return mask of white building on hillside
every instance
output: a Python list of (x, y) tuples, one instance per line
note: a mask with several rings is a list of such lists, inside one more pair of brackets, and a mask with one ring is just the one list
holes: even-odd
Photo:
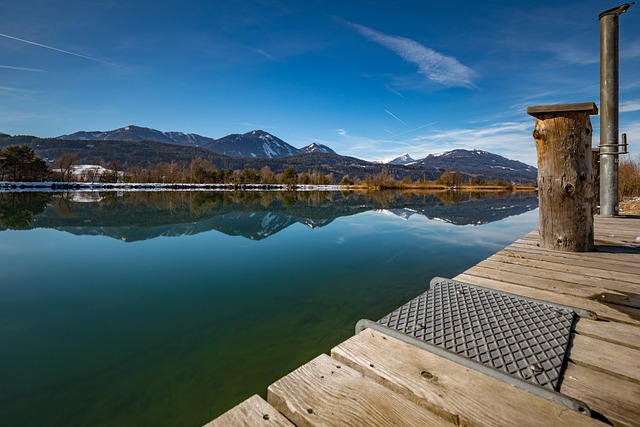
[[(79, 182), (98, 182), (103, 175), (113, 175), (115, 171), (99, 165), (73, 165), (71, 168), (71, 175), (73, 176), (73, 180)], [(119, 182), (124, 176), (124, 171), (117, 171)], [(62, 173), (62, 169), (52, 169), (53, 172)]]

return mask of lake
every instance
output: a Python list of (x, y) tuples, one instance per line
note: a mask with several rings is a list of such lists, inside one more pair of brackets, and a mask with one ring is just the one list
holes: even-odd
[(537, 193), (387, 192), (162, 192), (0, 193), (0, 426), (200, 426), (256, 392), (264, 397), (268, 385), (352, 335), (357, 321), (363, 318), (376, 320), (424, 291), (433, 276), (453, 277), (537, 227)]

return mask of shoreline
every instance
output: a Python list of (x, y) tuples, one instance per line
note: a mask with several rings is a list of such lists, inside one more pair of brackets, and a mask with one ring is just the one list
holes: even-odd
[(537, 191), (536, 187), (524, 186), (501, 187), (495, 186), (463, 186), (453, 187), (432, 185), (424, 186), (372, 187), (357, 185), (276, 184), (224, 184), (220, 183), (212, 184), (180, 183), (102, 183), (49, 181), (45, 182), (24, 182), (0, 181), (0, 192), (51, 192), (90, 191), (225, 191), (368, 191), (390, 190), (403, 191), (427, 190), (434, 191), (480, 191), (484, 192), (493, 191), (499, 192), (506, 191)]

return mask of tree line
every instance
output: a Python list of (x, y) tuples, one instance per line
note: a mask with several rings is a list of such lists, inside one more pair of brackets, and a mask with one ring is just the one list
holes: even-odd
[(45, 161), (37, 156), (32, 148), (25, 146), (11, 146), (4, 148), (0, 148), (0, 181), (20, 181), (37, 182), (49, 180), (51, 177), (51, 173)]

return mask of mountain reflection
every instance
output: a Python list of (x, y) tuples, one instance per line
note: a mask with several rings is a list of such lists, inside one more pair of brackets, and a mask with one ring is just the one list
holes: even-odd
[(420, 215), (458, 225), (480, 225), (523, 213), (537, 208), (537, 193), (493, 192), (489, 193), (406, 191), (346, 192), (241, 192), (163, 191), (159, 192), (76, 192), (54, 193), (0, 193), (0, 230), (15, 229), (51, 228), (79, 235), (102, 235), (129, 242), (151, 239), (156, 237), (190, 235), (213, 230), (232, 236), (240, 236), (254, 240), (264, 239), (298, 222), (314, 228), (325, 226), (337, 218), (373, 210), (407, 219), (413, 215)]

